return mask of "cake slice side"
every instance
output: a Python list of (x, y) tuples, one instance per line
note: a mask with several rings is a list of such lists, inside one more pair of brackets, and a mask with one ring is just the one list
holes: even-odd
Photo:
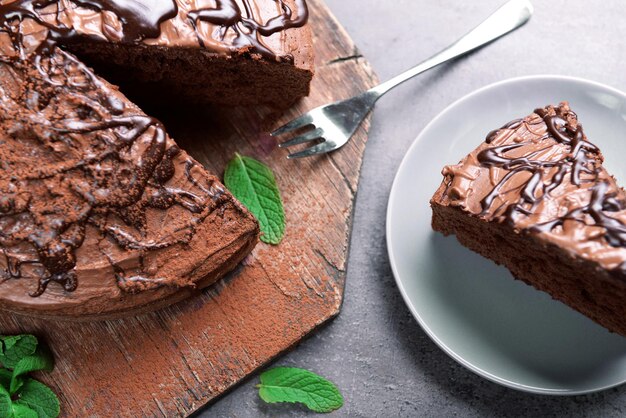
[(461, 244), (509, 269), (515, 277), (575, 309), (612, 331), (626, 336), (626, 282), (624, 278), (625, 245), (626, 195), (602, 166), (603, 157), (599, 150), (588, 141), (575, 115), (566, 102), (556, 107), (550, 106), (538, 110), (524, 119), (516, 120), (489, 134), (485, 142), (456, 165), (443, 168), (444, 179), (431, 201), (433, 229), (446, 235), (455, 235)]
[[(246, 54), (227, 56), (212, 53), (196, 48), (129, 45), (97, 42), (76, 45), (69, 48), (87, 64), (93, 67), (99, 75), (119, 86), (132, 99), (142, 103), (163, 104), (213, 104), (231, 106), (252, 106), (265, 105), (278, 110), (287, 109), (300, 99), (309, 95), (311, 81), (314, 75), (312, 53), (303, 67), (289, 62), (273, 62), (258, 56)], [(302, 35), (301, 39), (311, 38), (307, 30)]]

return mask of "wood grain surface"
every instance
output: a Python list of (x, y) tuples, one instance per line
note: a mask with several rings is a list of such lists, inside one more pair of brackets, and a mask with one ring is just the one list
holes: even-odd
[(339, 313), (343, 295), (348, 245), (353, 205), (369, 122), (361, 127), (352, 141), (338, 152), (317, 158), (292, 161), (285, 159), (286, 151), (277, 148), (275, 140), (265, 132), (316, 106), (352, 95), (374, 85), (377, 80), (369, 65), (359, 54), (352, 42), (321, 0), (309, 0), (316, 55), (316, 72), (310, 96), (279, 117), (266, 109), (154, 109), (178, 144), (213, 172), (222, 173), (227, 161), (237, 152), (260, 159), (274, 169), (284, 199), (287, 218), (286, 238), (278, 247), (261, 243), (235, 272), (201, 294), (164, 310), (128, 319), (94, 323), (74, 323), (30, 318), (5, 314), (0, 319), (0, 334), (33, 333), (45, 339), (52, 348), (57, 361), (55, 371), (39, 376), (54, 389), (61, 399), (62, 416), (98, 417), (185, 416), (199, 409), (295, 344), (314, 329)]

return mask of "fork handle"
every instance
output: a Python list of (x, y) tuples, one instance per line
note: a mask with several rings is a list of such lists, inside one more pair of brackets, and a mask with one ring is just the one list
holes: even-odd
[(518, 28), (527, 22), (533, 13), (533, 7), (529, 0), (510, 0), (497, 10), (479, 25), (450, 46), (414, 67), (399, 75), (369, 90), (366, 94), (374, 95), (377, 99), (395, 87), (431, 68), (462, 55), (487, 44), (508, 33)]

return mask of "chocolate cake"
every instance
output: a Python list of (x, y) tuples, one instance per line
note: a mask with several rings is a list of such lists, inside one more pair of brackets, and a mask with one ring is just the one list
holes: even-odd
[[(133, 98), (160, 102), (211, 103), (230, 105), (269, 105), (275, 108), (286, 108), (308, 93), (313, 73), (313, 58), (311, 34), (308, 24), (308, 8), (304, 0), (29, 0), (0, 0), (1, 11), (12, 34), (28, 47), (39, 44), (42, 38), (51, 37), (66, 50), (74, 53), (108, 81), (122, 86), (126, 94)], [(5, 56), (15, 51), (6, 38), (3, 43), (10, 45), (0, 50)]]
[[(211, 284), (235, 267), (253, 248), (259, 237), (258, 225), (252, 215), (234, 199), (221, 183), (175, 144), (159, 121), (146, 115), (113, 86), (102, 79), (70, 53), (61, 46), (83, 40), (76, 27), (65, 25), (76, 20), (67, 10), (85, 6), (86, 15), (98, 10), (96, 23), (80, 26), (91, 31), (106, 20), (122, 39), (145, 40), (160, 37), (158, 23), (178, 9), (178, 4), (169, 1), (23, 0), (0, 2), (0, 309), (46, 317), (71, 318), (109, 318), (157, 308), (179, 300)], [(143, 16), (138, 5), (154, 5), (161, 17), (155, 18), (153, 8)]]
[(566, 103), (536, 110), (525, 118), (513, 121), (490, 133), (482, 144), (457, 164), (443, 168), (443, 181), (431, 200), (433, 229), (446, 235), (455, 234), (461, 244), (508, 268), (514, 276), (575, 309), (613, 332), (626, 336), (626, 209), (626, 194), (602, 165), (603, 157), (599, 149), (587, 139), (576, 115)]

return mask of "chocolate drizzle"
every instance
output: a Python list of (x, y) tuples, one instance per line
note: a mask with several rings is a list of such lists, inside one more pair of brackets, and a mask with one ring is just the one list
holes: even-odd
[[(308, 20), (308, 8), (305, 0), (295, 0), (297, 16), (284, 0), (265, 0), (275, 2), (280, 13), (263, 23), (255, 10), (253, 0), (242, 0), (243, 12), (236, 0), (216, 0), (216, 7), (189, 10), (186, 14), (180, 12), (178, 4), (181, 0), (18, 0), (0, 6), (0, 30), (10, 35), (14, 48), (23, 53), (24, 35), (11, 25), (29, 18), (50, 31), (47, 41), (40, 43), (40, 49), (48, 49), (57, 44), (67, 45), (89, 38), (94, 41), (101, 41), (104, 36), (108, 41), (130, 44), (158, 38), (161, 34), (161, 27), (164, 22), (180, 17), (186, 19), (195, 32), (200, 46), (210, 49), (212, 44), (204, 41), (198, 26), (198, 22), (208, 22), (216, 27), (212, 35), (216, 41), (232, 53), (246, 53), (259, 54), (271, 60), (292, 62), (294, 57), (289, 54), (280, 55), (267, 45), (265, 39), (277, 33), (304, 26)], [(101, 15), (102, 25), (100, 36), (84, 33), (85, 28), (66, 23), (66, 15), (73, 13), (75, 9), (91, 10)], [(232, 32), (233, 37), (227, 40), (227, 35)]]
[(160, 27), (161, 23), (178, 15), (178, 6), (175, 0), (72, 0), (78, 5), (89, 8), (100, 12), (104, 10), (114, 13), (122, 23), (123, 27), (122, 35), (123, 33), (122, 41), (129, 43), (138, 42), (148, 38), (155, 38), (159, 36), (161, 32)]
[[(77, 255), (87, 236), (87, 229), (97, 229), (102, 238), (98, 245), (113, 267), (120, 287), (124, 291), (134, 292), (166, 285), (194, 285), (152, 276), (143, 269), (145, 252), (190, 242), (197, 227), (223, 200), (224, 192), (213, 179), (204, 184), (194, 176), (195, 162), (186, 156), (168, 139), (161, 123), (125, 105), (121, 97), (72, 56), (57, 48), (58, 42), (69, 42), (79, 35), (71, 28), (53, 25), (41, 16), (43, 8), (52, 7), (61, 15), (60, 2), (49, 0), (18, 0), (0, 6), (0, 35), (9, 40), (12, 53), (0, 54), (0, 99), (3, 108), (0, 122), (5, 122), (0, 130), (0, 249), (7, 268), (0, 269), (0, 281), (38, 277), (38, 286), (30, 295), (34, 297), (42, 295), (51, 283), (58, 283), (67, 292), (75, 291), (80, 284), (76, 271)], [(72, 0), (71, 4), (115, 14), (123, 26), (123, 42), (134, 42), (158, 36), (160, 23), (179, 13), (175, 1), (155, 0)], [(174, 205), (187, 212), (166, 234), (157, 237), (147, 226), (147, 211), (171, 209)], [(21, 26), (29, 18), (49, 32), (34, 49), (25, 43)], [(111, 244), (137, 253), (140, 266), (129, 272), (115, 260), (115, 250), (108, 251), (103, 248)], [(184, 189), (169, 183), (181, 163), (185, 166), (185, 176), (194, 189)]]
[[(602, 245), (617, 249), (626, 249), (626, 226), (622, 212), (626, 210), (626, 200), (602, 166), (602, 156), (598, 148), (587, 140), (575, 113), (564, 102), (561, 106), (536, 109), (534, 115), (522, 120), (516, 120), (488, 134), (484, 145), (457, 166), (445, 168), (444, 174), (451, 176), (447, 194), (454, 204), (461, 204), (470, 209), (467, 190), (481, 190), (480, 210), (476, 214), (482, 218), (506, 222), (514, 228), (526, 233), (541, 233), (574, 248), (582, 242), (596, 242), (600, 247), (589, 254), (600, 253)], [(623, 254), (619, 263), (611, 262), (616, 275), (621, 277), (626, 274), (626, 258)], [(478, 171), (489, 178), (490, 187), (478, 185)]]
[[(161, 23), (176, 16), (178, 12), (177, 3), (173, 0), (71, 0), (74, 5), (101, 12), (112, 12), (123, 26), (120, 41), (128, 43), (139, 42), (147, 38), (154, 38), (159, 36)], [(23, 44), (24, 40), (23, 34), (10, 25), (16, 22), (22, 22), (26, 19), (31, 19), (49, 30), (48, 38), (39, 45), (39, 53), (44, 53), (58, 43), (71, 43), (84, 36), (77, 32), (74, 27), (65, 27), (61, 25), (54, 25), (44, 18), (46, 8), (52, 7), (56, 8), (56, 14), (59, 21), (65, 11), (58, 0), (17, 0), (11, 3), (0, 5), (0, 30), (10, 35), (15, 50), (20, 51), (20, 56), (24, 58)]]
[[(233, 49), (237, 51), (247, 50), (261, 54), (266, 57), (281, 60), (293, 61), (293, 57), (289, 55), (278, 57), (262, 42), (261, 37), (267, 37), (290, 28), (302, 27), (308, 21), (308, 8), (305, 0), (295, 0), (299, 15), (293, 18), (293, 12), (283, 0), (275, 0), (282, 11), (281, 14), (268, 20), (266, 24), (262, 24), (255, 20), (251, 0), (243, 0), (245, 17), (235, 0), (216, 0), (216, 7), (190, 11), (188, 16), (195, 28), (197, 21), (205, 21), (222, 27), (219, 32), (222, 41), (229, 29), (235, 32), (235, 39), (233, 43)], [(204, 44), (199, 37), (199, 43)]]
[[(551, 137), (560, 143), (568, 146), (571, 150), (569, 154), (557, 161), (534, 159), (543, 149), (538, 150), (528, 155), (514, 158), (507, 157), (506, 153), (524, 146), (524, 144), (511, 144), (488, 148), (480, 152), (477, 156), (478, 162), (487, 167), (497, 167), (507, 170), (507, 174), (482, 201), (483, 212), (488, 211), (493, 201), (500, 193), (502, 188), (510, 178), (522, 172), (530, 172), (531, 176), (522, 189), (520, 201), (509, 210), (509, 221), (513, 223), (514, 211), (520, 211), (527, 214), (533, 211), (538, 200), (563, 183), (565, 175), (569, 171), (572, 184), (579, 185), (581, 172), (592, 174), (595, 172), (595, 157), (598, 153), (597, 147), (585, 140), (582, 127), (579, 123), (574, 129), (569, 125), (566, 119), (556, 114), (552, 115), (544, 109), (534, 110), (545, 122), (548, 132), (540, 141)], [(542, 180), (548, 168), (556, 168), (558, 172), (547, 182)], [(521, 125), (522, 120), (516, 120), (506, 125), (501, 129), (514, 129)], [(486, 143), (491, 143), (500, 131), (496, 131), (489, 134), (486, 139)], [(531, 208), (525, 208), (526, 204), (530, 204)]]

